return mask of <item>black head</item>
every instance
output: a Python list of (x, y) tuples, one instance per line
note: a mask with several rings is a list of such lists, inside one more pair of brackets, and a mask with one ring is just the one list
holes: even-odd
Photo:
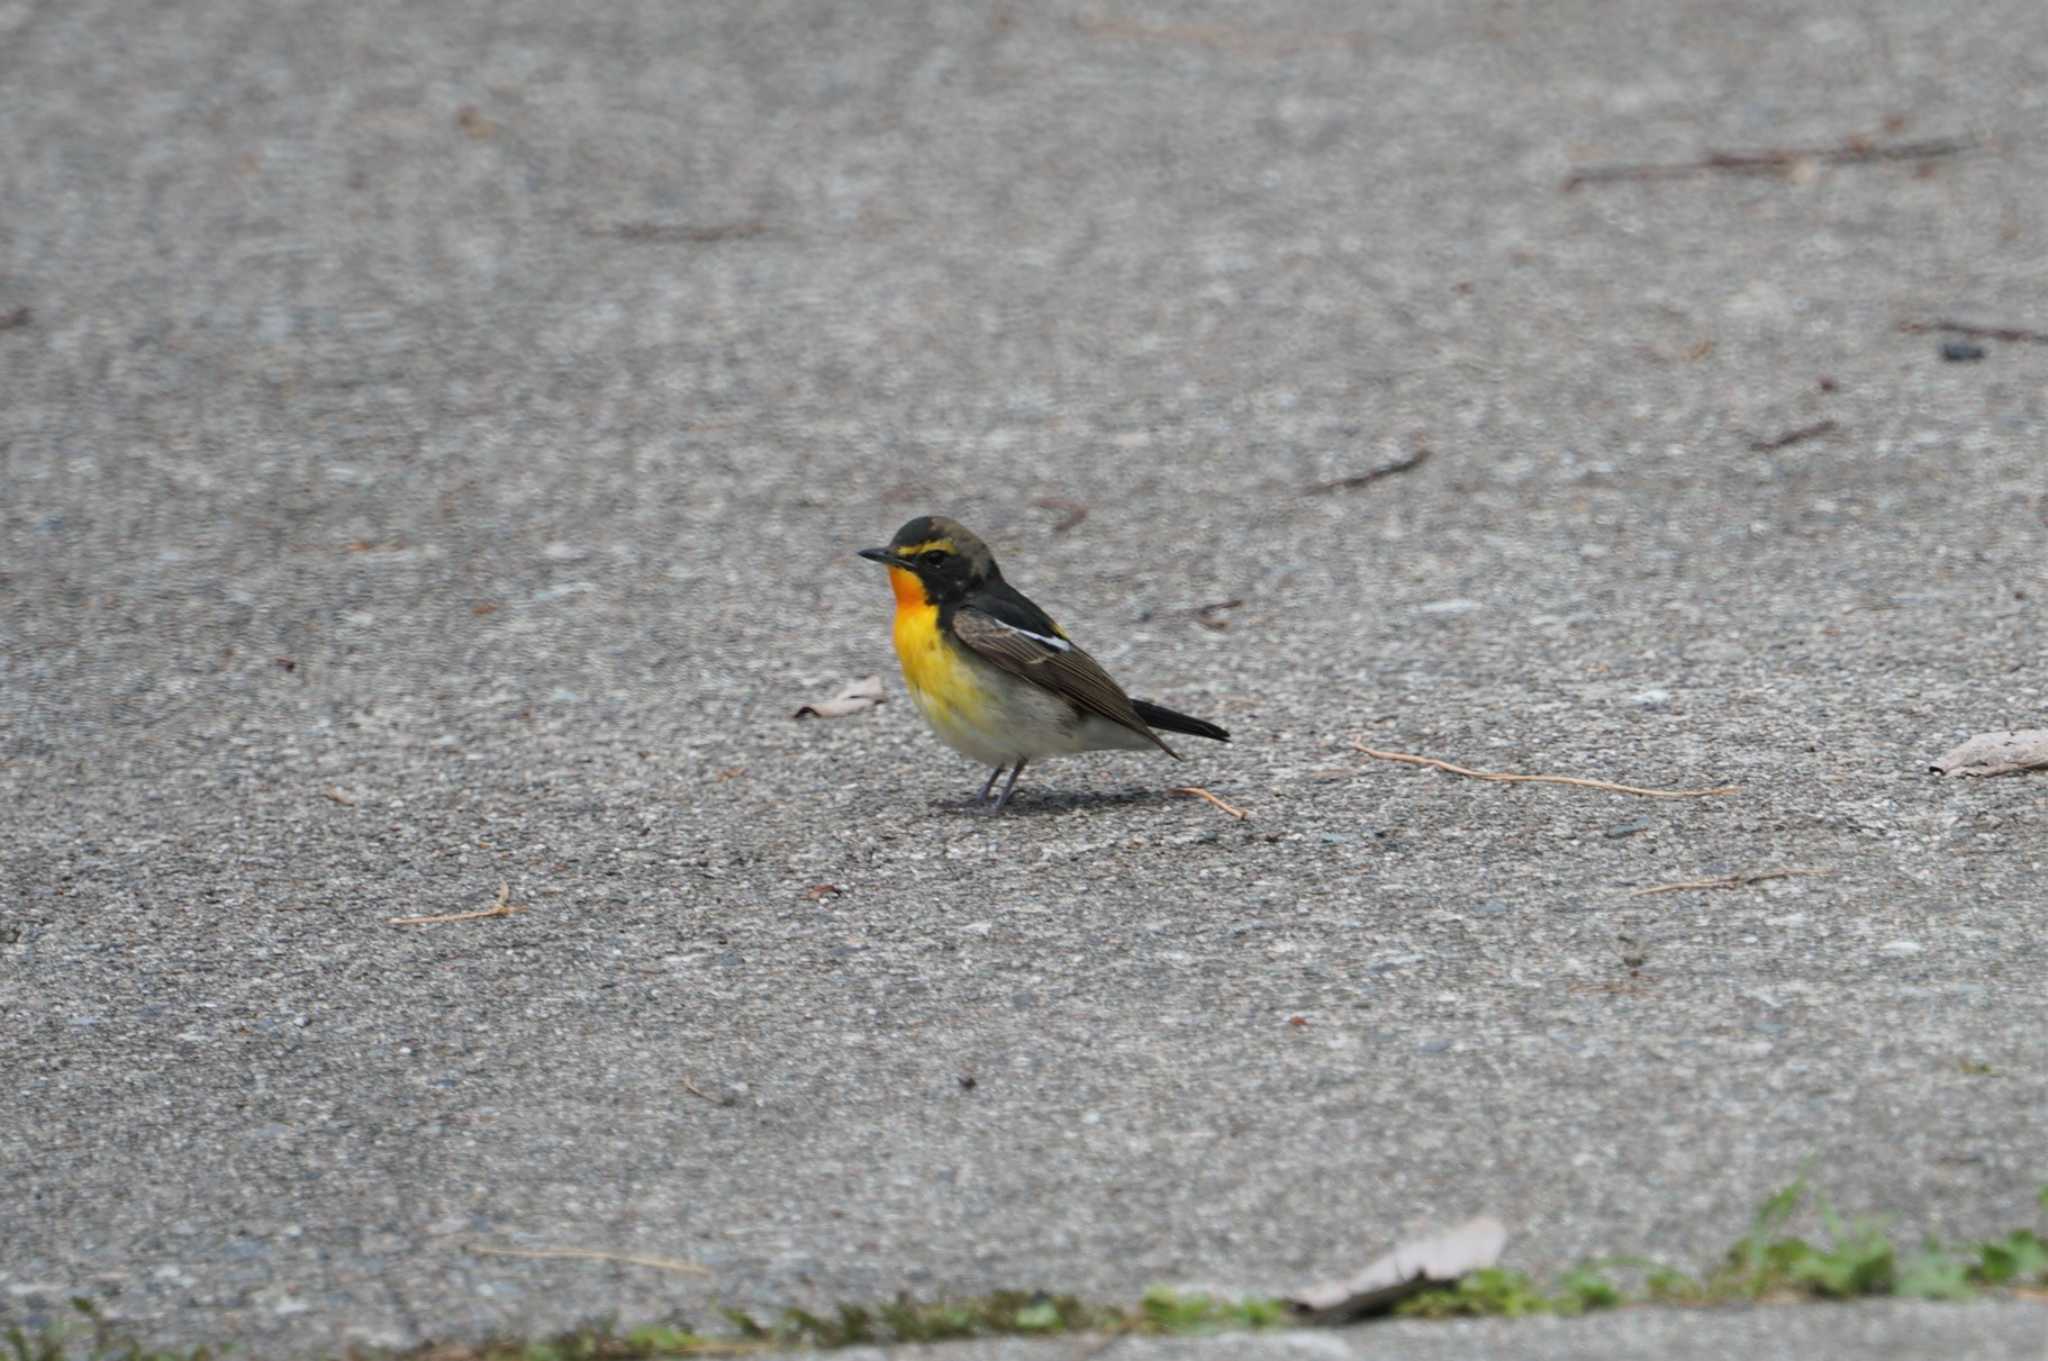
[(985, 582), (1001, 579), (999, 571), (987, 546), (965, 527), (946, 517), (922, 516), (903, 524), (886, 547), (861, 550), (860, 556), (909, 572), (918, 580), (927, 599), (939, 603), (957, 600)]

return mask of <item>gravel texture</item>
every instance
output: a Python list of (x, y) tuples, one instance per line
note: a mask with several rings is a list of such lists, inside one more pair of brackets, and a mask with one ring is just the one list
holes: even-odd
[[(0, 1324), (41, 1322), (83, 1292), (157, 1342), (234, 1340), (263, 1358), (574, 1323), (1039, 1285), (1128, 1299), (1152, 1281), (1266, 1292), (1346, 1270), (1400, 1234), (1486, 1210), (1510, 1224), (1509, 1263), (1543, 1274), (1613, 1251), (1707, 1266), (1804, 1166), (1844, 1210), (1893, 1212), (1902, 1238), (1982, 1236), (2037, 1222), (2048, 1092), (2048, 776), (1939, 781), (1928, 762), (1972, 732), (2045, 726), (2041, 601), (2048, 590), (2048, 345), (1980, 337), (1981, 361), (1945, 361), (1936, 319), (2048, 329), (2048, 12), (2037, 2), (1096, 5), (9, 3), (0, 23)], [(923, 511), (958, 516), (1133, 692), (1227, 725), (1235, 743), (1037, 765), (999, 820), (961, 811), (983, 776), (924, 733), (894, 674), (879, 570), (851, 555)], [(1375, 1356), (2011, 1355), (2044, 1311), (2012, 1304), (1726, 1314), (1727, 1350), (1684, 1350), (1692, 1315), (1398, 1331)], [(1577, 167), (1840, 144), (1970, 138), (1961, 155), (1561, 187)], [(1680, 802), (1477, 781), (1365, 759), (1353, 740), (1473, 766), (1740, 792)], [(892, 699), (865, 715), (796, 723), (795, 706), (879, 669)], [(642, 1253), (708, 1270), (479, 1255), (476, 1246)], [(1369, 1336), (1314, 1335), (1232, 1355), (1362, 1355)], [(1652, 885), (1792, 867), (1830, 873), (1639, 897)], [(504, 882), (520, 914), (413, 928), (388, 918), (487, 909)], [(1421, 448), (1421, 466), (1348, 491), (1311, 491)], [(1191, 781), (1250, 811), (1248, 824), (1167, 790)], [(1127, 1345), (1122, 1357), (1225, 1354), (1193, 1343)]]

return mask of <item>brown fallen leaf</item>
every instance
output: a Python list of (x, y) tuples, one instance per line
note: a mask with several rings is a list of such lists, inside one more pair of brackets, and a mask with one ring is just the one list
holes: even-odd
[(1982, 777), (2048, 769), (2048, 729), (1997, 731), (1976, 735), (1947, 752), (1933, 763), (1931, 768), (1934, 773), (1950, 777)]
[(1452, 1283), (1465, 1274), (1496, 1265), (1506, 1242), (1506, 1229), (1498, 1219), (1483, 1215), (1440, 1232), (1401, 1243), (1351, 1276), (1310, 1286), (1287, 1300), (1297, 1314), (1318, 1322), (1338, 1322), (1385, 1311), (1402, 1299), (1429, 1286)]
[(823, 718), (844, 717), (878, 705), (885, 700), (880, 676), (876, 674), (850, 682), (829, 698), (800, 706), (792, 716), (798, 719), (808, 716)]

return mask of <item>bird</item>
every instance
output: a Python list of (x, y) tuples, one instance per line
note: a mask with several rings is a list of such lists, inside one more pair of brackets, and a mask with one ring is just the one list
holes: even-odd
[[(1045, 757), (1096, 750), (1151, 750), (1184, 760), (1160, 735), (1161, 731), (1229, 742), (1229, 732), (1217, 725), (1144, 700), (1133, 700), (1046, 612), (1006, 581), (988, 546), (958, 521), (930, 514), (909, 520), (884, 547), (861, 549), (859, 556), (887, 565), (895, 603), (893, 642), (913, 702), (941, 741), (967, 757), (994, 768), (974, 805), (992, 814), (1006, 807), (1025, 764)], [(1007, 768), (1009, 776), (998, 796), (994, 786)]]

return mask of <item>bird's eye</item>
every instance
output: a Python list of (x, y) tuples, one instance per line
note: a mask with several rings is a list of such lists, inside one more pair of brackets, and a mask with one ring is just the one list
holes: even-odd
[(938, 567), (945, 563), (948, 554), (941, 550), (930, 550), (921, 554), (920, 559), (925, 566)]

